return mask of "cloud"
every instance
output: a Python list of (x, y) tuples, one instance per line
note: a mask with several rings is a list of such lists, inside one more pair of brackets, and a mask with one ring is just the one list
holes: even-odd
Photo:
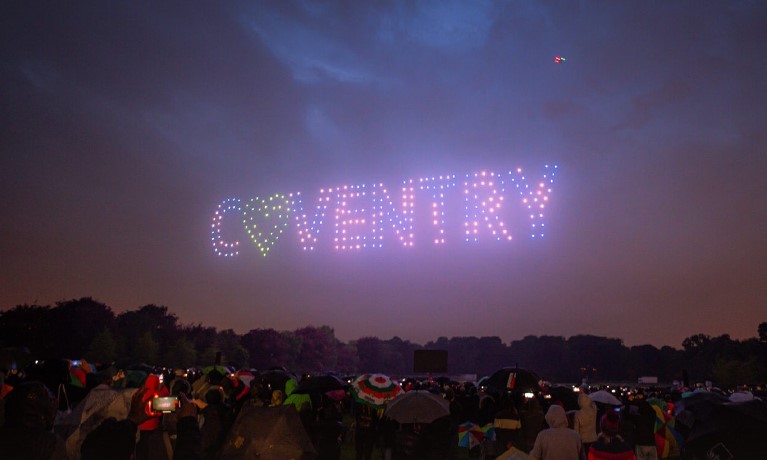
[(691, 85), (685, 82), (678, 80), (668, 81), (658, 88), (633, 97), (630, 102), (630, 108), (628, 112), (612, 129), (638, 129), (643, 127), (652, 121), (656, 121), (659, 117), (664, 109), (675, 106), (685, 101), (692, 93)]

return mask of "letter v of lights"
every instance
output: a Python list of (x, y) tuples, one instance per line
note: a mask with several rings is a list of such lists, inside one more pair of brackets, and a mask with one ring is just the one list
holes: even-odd
[[(441, 245), (446, 243), (446, 197), (462, 192), (464, 213), (462, 221), (464, 242), (477, 242), (484, 238), (509, 242), (512, 238), (510, 226), (504, 219), (509, 217), (509, 211), (523, 213), (532, 238), (543, 238), (545, 228), (544, 217), (558, 165), (545, 165), (542, 173), (534, 178), (524, 174), (521, 168), (504, 172), (485, 171), (473, 172), (460, 177), (449, 175), (403, 180), (397, 196), (381, 183), (362, 185), (345, 185), (320, 189), (312, 205), (305, 206), (302, 193), (276, 194), (244, 200), (230, 197), (219, 204), (212, 219), (211, 238), (214, 254), (230, 258), (239, 254), (240, 241), (226, 241), (222, 235), (222, 225), (227, 217), (237, 218), (255, 246), (265, 257), (288, 229), (293, 220), (298, 244), (303, 250), (312, 251), (321, 245), (341, 251), (383, 247), (387, 240), (405, 248), (415, 246), (414, 213), (416, 195), (428, 197), (433, 238), (429, 238), (431, 244)], [(326, 229), (330, 224), (332, 218), (332, 232)]]

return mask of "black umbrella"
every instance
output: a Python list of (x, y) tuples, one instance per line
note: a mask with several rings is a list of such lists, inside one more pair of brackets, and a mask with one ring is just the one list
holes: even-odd
[(767, 431), (767, 403), (760, 400), (747, 401), (738, 403), (705, 400), (691, 406), (688, 405), (680, 415), (687, 413), (694, 413), (690, 431), (683, 447), (684, 451), (693, 453), (699, 458), (753, 458), (756, 453), (764, 454), (766, 447), (764, 436)]
[(336, 390), (343, 390), (347, 388), (347, 385), (337, 377), (333, 375), (318, 375), (316, 376), (312, 376), (302, 379), (299, 384), (293, 392), (293, 393), (306, 394), (314, 392), (323, 393)]
[(552, 403), (556, 401), (562, 402), (566, 411), (576, 410), (580, 409), (578, 402), (578, 393), (574, 392), (571, 387), (557, 386), (549, 388), (548, 394)]
[(508, 391), (522, 393), (527, 392), (540, 393), (540, 377), (532, 371), (515, 367), (506, 367), (498, 370), (482, 383), (489, 391), (498, 393)]
[(271, 370), (260, 373), (259, 378), (264, 388), (271, 391), (278, 390), (285, 392), (285, 383), (291, 379), (295, 379), (295, 376), (283, 370)]

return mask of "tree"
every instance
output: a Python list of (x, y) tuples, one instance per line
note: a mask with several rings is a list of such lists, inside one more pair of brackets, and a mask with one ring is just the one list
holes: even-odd
[(164, 365), (177, 368), (189, 368), (197, 364), (197, 353), (192, 343), (188, 338), (181, 336), (166, 351), (162, 360)]
[(60, 302), (51, 311), (54, 329), (48, 339), (55, 342), (59, 346), (58, 356), (68, 358), (80, 358), (87, 352), (95, 336), (106, 328), (113, 329), (115, 317), (113, 312), (108, 306), (89, 297)]
[(381, 359), (383, 352), (383, 346), (381, 340), (376, 337), (364, 337), (359, 339), (355, 343), (359, 364), (359, 371), (364, 373), (369, 372), (384, 372), (385, 370)]
[(692, 336), (685, 339), (682, 344), (683, 348), (687, 351), (693, 351), (701, 348), (709, 343), (712, 337), (704, 334), (697, 334)]
[(27, 305), (19, 305), (12, 309), (4, 312), (0, 312), (0, 344), (5, 347), (26, 347), (33, 351), (36, 358), (59, 357), (59, 344), (52, 339), (55, 325), (54, 317), (49, 306)]
[(117, 344), (112, 333), (108, 328), (104, 328), (94, 337), (85, 356), (90, 362), (103, 364), (113, 362), (117, 357)]
[(132, 350), (131, 357), (137, 362), (141, 362), (153, 365), (157, 364), (159, 347), (157, 342), (150, 331), (146, 331), (140, 336)]
[(295, 361), (295, 350), (298, 344), (294, 335), (289, 332), (279, 332), (271, 328), (269, 329), (254, 329), (245, 334), (240, 341), (243, 347), (248, 351), (250, 366), (260, 370), (264, 370), (277, 366), (283, 366), (287, 368), (292, 368)]
[(151, 332), (153, 339), (157, 341), (160, 349), (166, 349), (177, 339), (180, 334), (180, 330), (177, 324), (178, 320), (176, 315), (168, 312), (168, 308), (163, 306), (158, 306), (150, 304), (142, 307), (137, 310), (125, 312), (117, 316), (117, 324), (128, 344), (137, 340), (147, 332)]
[(337, 363), (337, 352), (335, 342), (334, 330), (328, 326), (322, 326), (318, 328), (310, 326), (293, 331), (295, 335), (300, 341), (300, 347), (296, 359), (297, 369), (302, 371), (309, 372), (317, 371), (322, 372), (335, 370)]
[(216, 347), (223, 355), (222, 363), (240, 368), (248, 365), (249, 359), (249, 353), (241, 344), (241, 337), (231, 329), (226, 329), (218, 333), (216, 339)]
[(763, 322), (759, 324), (758, 329), (758, 336), (760, 341), (765, 342), (767, 343), (767, 322)]

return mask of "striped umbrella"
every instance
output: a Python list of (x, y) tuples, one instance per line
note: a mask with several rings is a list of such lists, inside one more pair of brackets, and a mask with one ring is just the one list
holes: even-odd
[(391, 380), (388, 376), (381, 374), (363, 374), (355, 379), (351, 384), (352, 394), (355, 399), (359, 402), (377, 408), (383, 407), (387, 402), (403, 392), (399, 384)]
[(675, 418), (670, 415), (666, 402), (652, 397), (648, 402), (656, 413), (655, 424), (655, 438), (658, 458), (679, 457), (683, 439), (680, 433), (675, 429)]

